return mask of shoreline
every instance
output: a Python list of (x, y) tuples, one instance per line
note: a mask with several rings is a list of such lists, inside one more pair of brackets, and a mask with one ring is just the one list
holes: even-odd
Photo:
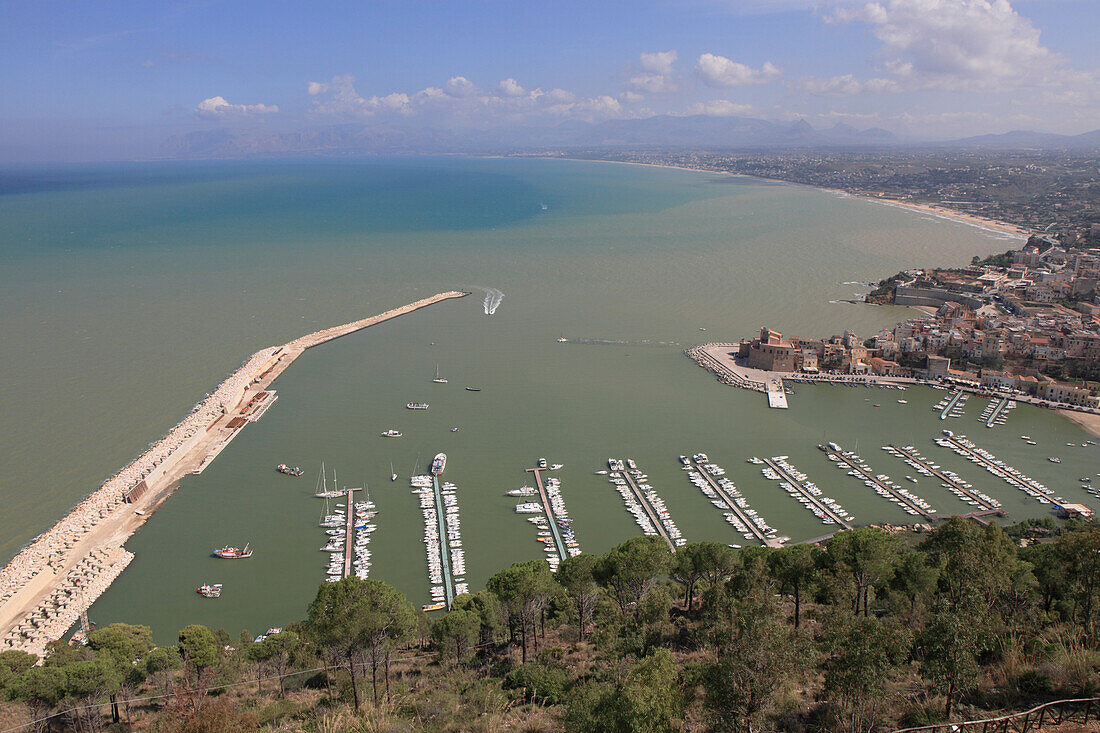
[(806, 188), (859, 199), (908, 210), (978, 228), (986, 231), (1026, 240), (1029, 235), (1025, 228), (1006, 222), (979, 216), (937, 204), (926, 204), (879, 197), (866, 193), (814, 185), (800, 182), (708, 168), (635, 161), (610, 160), (595, 158), (577, 158), (540, 156), (548, 160), (572, 160), (652, 167), (745, 178)]
[(148, 449), (101, 484), (48, 529), (40, 533), (0, 570), (0, 650), (17, 649), (41, 655), (48, 642), (64, 634), (134, 558), (122, 546), (173, 492), (185, 475), (200, 473), (245, 426), (259, 418), (278, 395), (266, 388), (305, 350), (436, 303), (470, 294), (462, 291), (447, 291), (359, 320), (307, 334), (282, 345), (259, 350), (223, 380), (178, 423)]

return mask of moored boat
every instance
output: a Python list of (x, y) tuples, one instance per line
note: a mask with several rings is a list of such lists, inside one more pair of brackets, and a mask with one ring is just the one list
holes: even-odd
[(286, 464), (279, 464), (276, 468), (277, 471), (283, 474), (297, 477), (303, 475), (303, 470), (299, 467), (290, 467)]
[(196, 590), (196, 592), (208, 598), (215, 598), (220, 597), (222, 589), (222, 584), (202, 584)]
[(430, 469), (432, 474), (437, 476), (442, 474), (444, 472), (446, 465), (447, 457), (445, 453), (439, 453), (434, 458)]
[(213, 556), (223, 559), (243, 559), (251, 557), (253, 552), (247, 543), (244, 548), (240, 548), (229, 546), (218, 548), (212, 551)]

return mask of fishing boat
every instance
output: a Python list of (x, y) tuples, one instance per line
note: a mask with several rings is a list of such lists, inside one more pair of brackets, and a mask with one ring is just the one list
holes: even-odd
[(394, 437), (392, 438), (402, 437), (403, 433), (395, 429), (389, 429), (381, 433), (381, 437)]
[(299, 467), (290, 467), (285, 464), (279, 464), (276, 468), (277, 471), (283, 474), (296, 477), (300, 476), (305, 472)]
[(220, 597), (223, 586), (222, 584), (202, 584), (196, 590), (196, 592), (201, 595), (208, 598), (215, 598)]
[(221, 548), (214, 549), (212, 552), (213, 556), (223, 559), (243, 559), (251, 557), (253, 552), (247, 543), (244, 548), (240, 548), (229, 546), (225, 546)]
[(446, 465), (447, 457), (445, 453), (439, 453), (434, 458), (430, 470), (433, 475), (439, 476), (444, 472)]
[(441, 377), (439, 373), (439, 368), (437, 363), (436, 367), (436, 371), (435, 376), (432, 381), (435, 383), (443, 384), (448, 383), (448, 379), (445, 377)]
[(409, 402), (406, 404), (406, 408), (412, 410), (426, 410), (430, 407), (428, 403), (413, 401), (415, 402)]

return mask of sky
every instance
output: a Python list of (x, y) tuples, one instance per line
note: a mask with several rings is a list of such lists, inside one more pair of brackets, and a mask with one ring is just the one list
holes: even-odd
[(657, 114), (734, 116), (887, 129), (904, 139), (943, 139), (1021, 129), (1073, 134), (1100, 129), (1100, 0), (557, 0), (536, 2), (389, 0), (291, 2), (0, 0), (0, 161), (117, 159), (150, 155), (168, 135), (217, 127), (250, 126), (282, 131), (342, 123), (391, 124), (458, 129), (647, 117)]

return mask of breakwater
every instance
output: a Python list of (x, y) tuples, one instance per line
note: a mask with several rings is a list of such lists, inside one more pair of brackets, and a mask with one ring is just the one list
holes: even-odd
[(265, 411), (257, 407), (273, 397), (257, 399), (276, 378), (307, 349), (443, 301), (468, 295), (460, 291), (448, 291), (363, 319), (307, 334), (283, 345), (258, 350), (208, 394), (178, 424), (69, 511), (63, 518), (28, 544), (0, 572), (0, 650), (15, 649), (41, 654), (49, 641), (58, 638), (109, 586), (132, 557), (121, 546), (169, 495), (183, 476), (201, 471), (239, 431)]

